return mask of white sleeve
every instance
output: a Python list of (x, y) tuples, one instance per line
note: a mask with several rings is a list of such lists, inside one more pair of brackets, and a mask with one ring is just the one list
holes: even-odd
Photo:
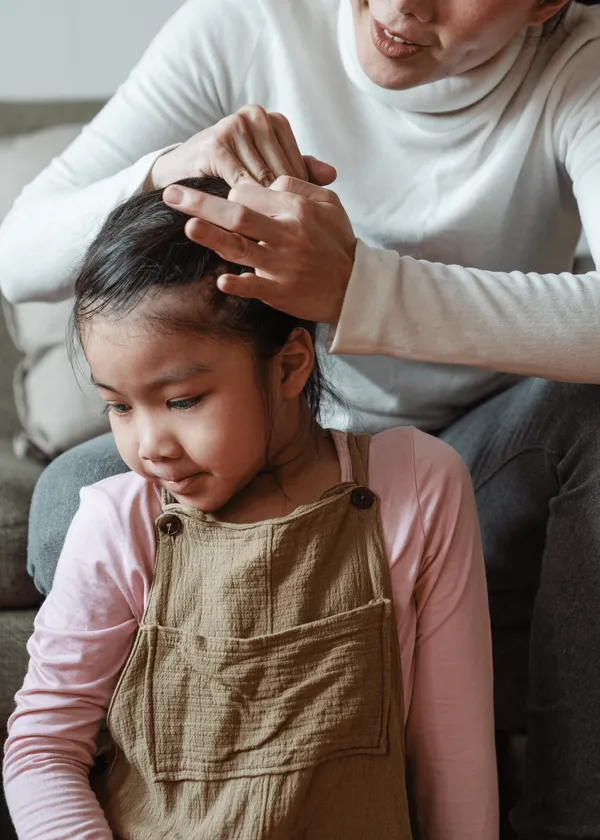
[[(254, 0), (189, 0), (163, 27), (127, 80), (101, 112), (60, 157), (56, 158), (22, 193), (0, 229), (0, 288), (9, 301), (55, 300), (70, 296), (74, 272), (86, 248), (111, 210), (141, 188), (156, 158), (166, 149), (212, 125), (229, 112), (250, 64), (261, 28), (260, 13)], [(248, 20), (254, 20), (254, 27), (248, 28)]]
[(369, 247), (359, 240), (354, 267), (339, 321), (331, 336), (330, 352), (365, 355), (382, 355), (427, 362), (470, 365), (504, 372), (574, 382), (600, 384), (600, 72), (597, 66), (597, 49), (584, 50), (549, 104), (557, 159), (572, 182), (582, 221), (597, 270), (584, 274), (503, 273), (428, 262)]

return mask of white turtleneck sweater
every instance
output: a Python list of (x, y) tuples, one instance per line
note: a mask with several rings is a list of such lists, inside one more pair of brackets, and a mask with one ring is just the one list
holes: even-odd
[(330, 423), (375, 431), (402, 423), (439, 430), (472, 405), (526, 375), (600, 384), (600, 273), (569, 274), (582, 220), (596, 265), (600, 264), (600, 8), (573, 7), (565, 24), (547, 42), (525, 32), (485, 66), (458, 77), (400, 92), (381, 89), (368, 80), (357, 61), (350, 0), (191, 0), (170, 20), (111, 102), (71, 146), (25, 190), (0, 230), (0, 283), (8, 300), (55, 299), (70, 295), (75, 266), (109, 210), (139, 189), (160, 150), (187, 138), (249, 102), (287, 114), (303, 153), (316, 155), (338, 167), (336, 188), (359, 238), (353, 273), (326, 366), (354, 411), (336, 412)]

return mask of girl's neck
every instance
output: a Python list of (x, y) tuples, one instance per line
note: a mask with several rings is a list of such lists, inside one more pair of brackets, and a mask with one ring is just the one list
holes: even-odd
[(248, 485), (210, 518), (235, 523), (246, 523), (281, 517), (293, 512), (297, 507), (317, 501), (325, 491), (340, 482), (341, 468), (336, 446), (329, 431), (322, 429), (311, 417), (309, 422), (300, 424), (298, 431), (280, 444), (275, 451), (271, 452), (269, 462)]

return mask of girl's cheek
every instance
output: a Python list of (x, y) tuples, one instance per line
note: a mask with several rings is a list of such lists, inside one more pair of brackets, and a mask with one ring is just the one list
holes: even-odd
[(136, 463), (139, 461), (138, 450), (138, 443), (134, 428), (132, 423), (131, 428), (126, 428), (111, 418), (111, 427), (117, 448), (123, 459), (130, 467), (132, 463)]

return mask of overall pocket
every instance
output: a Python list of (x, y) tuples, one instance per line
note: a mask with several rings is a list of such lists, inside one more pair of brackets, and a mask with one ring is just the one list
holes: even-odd
[(287, 772), (304, 769), (343, 755), (385, 753), (387, 749), (387, 726), (389, 709), (391, 601), (382, 599), (359, 608), (278, 633), (250, 638), (203, 637), (164, 627), (148, 627), (149, 646), (144, 689), (149, 753), (155, 780), (170, 781), (190, 779), (211, 780)]

